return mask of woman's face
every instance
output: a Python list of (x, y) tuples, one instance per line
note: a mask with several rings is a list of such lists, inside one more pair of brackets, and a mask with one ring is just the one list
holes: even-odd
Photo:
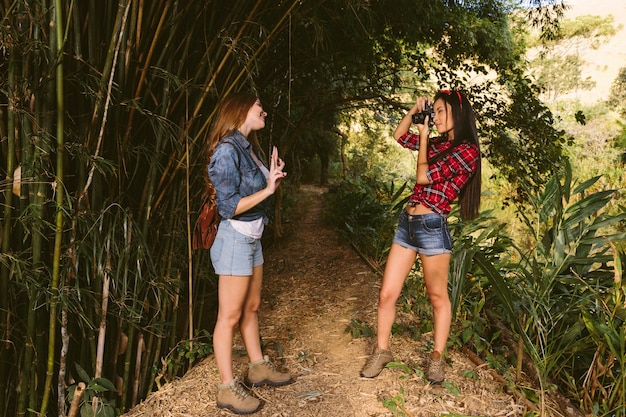
[(263, 109), (261, 102), (257, 99), (250, 109), (248, 111), (246, 119), (244, 125), (248, 127), (250, 131), (254, 131), (262, 129), (265, 127), (265, 120), (267, 113)]
[(434, 104), (434, 122), (438, 132), (441, 134), (446, 134), (446, 132), (451, 139), (450, 134), (453, 133), (454, 125), (451, 106), (444, 101), (444, 100), (440, 98)]

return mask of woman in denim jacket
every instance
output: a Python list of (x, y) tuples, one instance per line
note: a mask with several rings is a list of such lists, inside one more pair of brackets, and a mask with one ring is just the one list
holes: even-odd
[(210, 251), (213, 266), (218, 277), (218, 314), (213, 337), (214, 352), (221, 382), (218, 386), (217, 405), (239, 414), (250, 414), (258, 410), (261, 404), (233, 374), (232, 359), (232, 348), (235, 329), (238, 325), (250, 362), (245, 382), (249, 385), (283, 385), (291, 382), (291, 374), (276, 371), (261, 349), (257, 314), (260, 304), (263, 270), (263, 258), (261, 239), (264, 227), (268, 220), (269, 200), (286, 174), (283, 170), (284, 162), (279, 158), (277, 149), (273, 147), (269, 168), (263, 163), (264, 157), (254, 131), (264, 128), (267, 114), (256, 96), (246, 93), (237, 93), (226, 98), (222, 103), (209, 136), (208, 188), (215, 198), (221, 218), (216, 238)]

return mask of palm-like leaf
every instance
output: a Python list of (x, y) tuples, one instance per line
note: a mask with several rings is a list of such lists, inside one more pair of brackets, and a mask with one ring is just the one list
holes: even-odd
[[(624, 354), (619, 347), (620, 323), (614, 323), (607, 328), (602, 317), (594, 317), (593, 312), (606, 303), (606, 296), (610, 294), (615, 273), (609, 265), (615, 258), (609, 242), (624, 238), (624, 234), (615, 232), (614, 226), (626, 219), (626, 213), (609, 214), (606, 209), (616, 190), (594, 191), (590, 188), (597, 183), (598, 177), (573, 186), (569, 166), (562, 175), (553, 177), (547, 184), (544, 192), (532, 199), (529, 211), (521, 211), (521, 217), (534, 243), (530, 248), (514, 247), (518, 253), (520, 261), (497, 270), (478, 252), (473, 258), (494, 289), (492, 294), (511, 326), (523, 338), (526, 350), (538, 365), (543, 384), (548, 380), (570, 382), (582, 379), (584, 369), (590, 366), (598, 343), (613, 352)], [(523, 329), (518, 323), (521, 316), (527, 317)], [(601, 334), (602, 338), (589, 338), (590, 333)], [(618, 383), (616, 378), (611, 384)]]

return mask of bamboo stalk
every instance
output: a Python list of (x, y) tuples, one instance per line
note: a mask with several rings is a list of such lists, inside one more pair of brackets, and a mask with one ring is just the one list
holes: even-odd
[(81, 400), (84, 393), (86, 387), (85, 383), (81, 381), (77, 385), (71, 404), (69, 412), (67, 417), (75, 417), (79, 414)]
[[(122, 413), (126, 412), (128, 408), (127, 400), (128, 394), (128, 382), (130, 378), (130, 373), (132, 352), (132, 348), (128, 348), (124, 356), (124, 363), (122, 379), (123, 383), (122, 388), (122, 393), (119, 406)], [(128, 329), (128, 346), (130, 347), (134, 345), (134, 341), (136, 332), (136, 326), (130, 325)]]
[(57, 380), (57, 400), (58, 416), (65, 417), (65, 381), (66, 369), (67, 355), (69, 348), (69, 344), (70, 338), (67, 329), (68, 321), (66, 308), (62, 308), (61, 313), (61, 337), (62, 343), (59, 360), (59, 370)]
[[(17, 54), (15, 50), (9, 55), (8, 76), (8, 83), (9, 91), (7, 95), (8, 100), (7, 117), (7, 133), (6, 180), (4, 192), (4, 203), (2, 233), (2, 254), (10, 253), (11, 231), (13, 227), (12, 215), (13, 209), (13, 195), (12, 190), (13, 178), (13, 174), (15, 167), (15, 156), (16, 146), (15, 128), (16, 118), (15, 100), (17, 61)], [(4, 261), (0, 265), (0, 324), (3, 334), (9, 334), (8, 321), (9, 301), (8, 297), (9, 289), (9, 267)], [(0, 351), (0, 395), (0, 410), (4, 410), (6, 406), (6, 391), (7, 393), (6, 380), (3, 376), (7, 374), (6, 368), (7, 360), (7, 355), (10, 350), (8, 337)]]
[(516, 381), (521, 381), (521, 377), (522, 373), (524, 350), (523, 351), (524, 345), (523, 339), (520, 335), (518, 338), (517, 349), (517, 353), (516, 374)]
[(137, 349), (135, 364), (134, 378), (132, 395), (131, 406), (132, 408), (137, 404), (138, 398), (138, 394), (140, 382), (141, 371), (142, 359), (142, 355), (145, 351), (144, 336), (140, 331), (138, 338)]
[[(249, 59), (251, 63), (256, 59), (269, 43), (269, 40), (275, 36), (286, 20), (296, 7), (300, 4), (300, 0), (294, 0), (289, 7), (274, 26), (262, 46), (255, 51)], [(154, 205), (156, 208), (165, 195), (171, 183), (177, 177), (170, 172), (177, 172), (185, 162), (178, 158), (169, 160), (175, 165), (171, 170), (166, 168), (163, 173), (160, 184), (163, 191), (158, 197)], [(203, 90), (202, 96), (199, 99), (193, 112), (190, 120), (195, 120), (198, 115), (211, 87), (215, 81), (217, 75), (223, 66), (221, 63)], [(227, 94), (237, 86), (239, 81), (247, 71), (244, 67), (234, 79), (229, 82), (223, 94)], [(211, 113), (200, 127), (199, 132), (203, 132), (207, 130), (216, 109)], [(262, 0), (259, 1), (248, 15), (247, 21), (251, 21), (253, 16), (253, 12)], [(198, 134), (191, 143), (194, 144), (205, 136)], [(191, 124), (190, 123), (185, 130), (183, 134), (187, 135)], [(237, 36), (242, 36), (243, 27)], [(226, 55), (230, 55), (231, 51), (229, 50)]]
[[(166, 2), (163, 11), (162, 11), (160, 20), (153, 36), (153, 40), (144, 63), (144, 67), (140, 73), (141, 74), (135, 90), (134, 97), (140, 97), (151, 60), (157, 46), (157, 42), (166, 20), (169, 16), (168, 11), (170, 6), (170, 2)], [(135, 108), (131, 107), (129, 114), (126, 132), (122, 144), (122, 149), (125, 149), (130, 137), (131, 128), (133, 123), (135, 112)]]
[(51, 293), (50, 302), (50, 313), (48, 343), (47, 368), (40, 413), (46, 415), (49, 403), (55, 362), (56, 331), (58, 296), (60, 277), (61, 252), (63, 236), (64, 214), (62, 208), (64, 204), (65, 191), (64, 182), (64, 163), (65, 153), (64, 130), (64, 97), (63, 42), (63, 33), (62, 0), (55, 0), (52, 10), (54, 26), (50, 37), (52, 56), (54, 56), (57, 63), (55, 76), (56, 82), (57, 126), (56, 137), (57, 141), (56, 152), (56, 171), (55, 175), (56, 199), (55, 231), (52, 278), (50, 288)]
[[(100, 155), (102, 143), (104, 138), (104, 134), (109, 106), (111, 101), (111, 94), (115, 72), (115, 68), (120, 48), (121, 41), (128, 15), (129, 8), (129, 4), (124, 5), (121, 3), (125, 0), (120, 0), (119, 8), (118, 12), (123, 14), (117, 18), (122, 22), (116, 26), (120, 32), (114, 33), (114, 39), (115, 45), (112, 51), (111, 62), (111, 67), (109, 73), (109, 77), (107, 81), (107, 88), (102, 117), (98, 134), (96, 148), (93, 155), (95, 159)], [(76, 205), (78, 210), (80, 210), (81, 200), (85, 197), (93, 179), (96, 164), (92, 164), (88, 176), (87, 180), (79, 197)], [(96, 110), (94, 110), (94, 119), (96, 116)]]
[(107, 319), (109, 295), (111, 278), (110, 277), (111, 264), (110, 263), (110, 244), (108, 239), (106, 245), (106, 260), (104, 270), (102, 271), (103, 275), (103, 280), (101, 300), (100, 322), (98, 335), (95, 374), (95, 378), (99, 378), (102, 377), (105, 344), (107, 323)]
[[(105, 110), (107, 100), (111, 98), (106, 94), (107, 87), (111, 82), (114, 73), (115, 65), (119, 51), (119, 44), (121, 36), (124, 30), (125, 21), (128, 11), (128, 2), (131, 0), (119, 0), (114, 29), (107, 56), (103, 68), (93, 112), (90, 126), (96, 126), (101, 114)], [(87, 147), (89, 147), (92, 140), (91, 131), (87, 140)], [(103, 122), (100, 123), (101, 128), (98, 132), (98, 141), (101, 137)], [(95, 6), (93, 6), (94, 12), (93, 19), (95, 19)], [(97, 40), (97, 35), (95, 35)]]

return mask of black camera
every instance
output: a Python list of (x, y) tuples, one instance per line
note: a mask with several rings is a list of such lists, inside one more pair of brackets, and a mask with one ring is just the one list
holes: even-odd
[(424, 110), (416, 114), (412, 114), (412, 124), (423, 124), (427, 115), (429, 119), (428, 125), (431, 129), (434, 125), (434, 108), (430, 103), (426, 103)]

